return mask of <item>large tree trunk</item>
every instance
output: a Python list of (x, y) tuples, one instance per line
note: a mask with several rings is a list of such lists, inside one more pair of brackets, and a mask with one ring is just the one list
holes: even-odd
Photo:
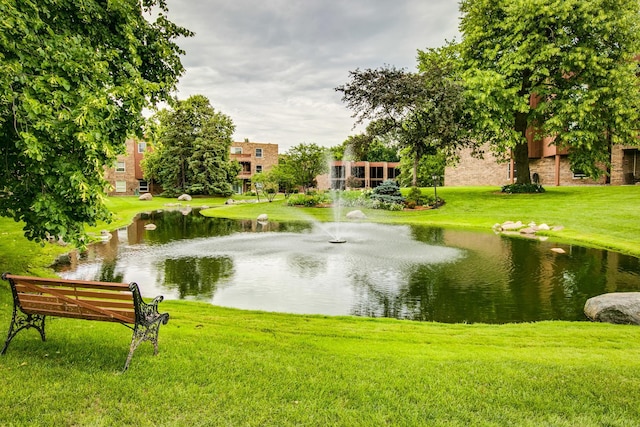
[[(529, 165), (527, 130), (528, 126), (527, 113), (520, 112), (516, 112), (514, 126), (517, 133), (521, 136), (519, 142), (514, 148), (512, 153), (514, 161), (516, 184), (531, 184), (531, 179)], [(530, 78), (531, 72), (528, 70), (523, 71), (522, 84), (519, 94), (522, 97), (530, 93), (531, 87)]]
[(515, 178), (517, 184), (531, 184), (531, 180), (529, 164), (528, 148), (528, 144), (526, 136), (527, 126), (527, 119), (525, 113), (516, 113), (515, 122), (515, 128), (521, 136), (520, 141), (514, 148), (512, 154), (514, 160)]
[(414, 160), (412, 172), (412, 187), (417, 187), (417, 183), (418, 169), (420, 157), (418, 151), (416, 151), (414, 156)]

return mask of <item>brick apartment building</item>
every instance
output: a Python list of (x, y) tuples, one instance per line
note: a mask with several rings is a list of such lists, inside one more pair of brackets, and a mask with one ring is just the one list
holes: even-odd
[[(597, 180), (593, 180), (580, 173), (571, 171), (567, 150), (559, 150), (555, 145), (549, 145), (549, 140), (530, 142), (529, 149), (530, 168), (532, 179), (537, 180), (544, 186), (599, 185), (605, 184), (618, 185), (630, 185), (640, 182), (640, 150), (636, 147), (616, 145), (612, 147), (610, 176), (604, 176)], [(460, 162), (453, 166), (446, 166), (445, 171), (445, 186), (488, 185), (503, 186), (514, 182), (514, 165), (513, 160), (508, 158), (498, 158), (490, 152), (488, 145), (484, 145), (484, 159), (479, 159), (472, 157), (470, 148), (460, 151)]]
[[(571, 170), (567, 149), (560, 149), (553, 144), (554, 137), (535, 138), (533, 128), (529, 128), (527, 132), (528, 154), (532, 180), (540, 182), (544, 186), (595, 185), (609, 184), (614, 185), (630, 185), (640, 182), (640, 154), (637, 146), (626, 146), (614, 145), (611, 150), (610, 157), (611, 169), (598, 180), (593, 180), (578, 171)], [(445, 185), (450, 186), (481, 185), (496, 185), (500, 186), (514, 183), (514, 161), (508, 157), (498, 159), (490, 151), (486, 143), (482, 148), (485, 154), (484, 159), (472, 158), (469, 148), (459, 152), (460, 161), (457, 165), (445, 167)], [(539, 101), (538, 96), (530, 95), (530, 107), (535, 108)]]
[(378, 186), (388, 179), (395, 179), (400, 175), (399, 162), (374, 162), (360, 161), (356, 162), (344, 161), (332, 161), (330, 167), (330, 172), (316, 177), (318, 190), (356, 188), (374, 188)]
[(251, 190), (251, 179), (254, 174), (268, 171), (273, 167), (278, 164), (278, 144), (251, 142), (247, 139), (243, 142), (233, 142), (230, 149), (231, 151), (230, 156), (231, 160), (237, 160), (240, 164), (242, 168), (238, 176), (238, 178), (234, 186), (234, 190), (238, 195)]
[[(161, 187), (145, 180), (140, 164), (146, 151), (151, 150), (147, 143), (129, 138), (126, 142), (126, 153), (118, 156), (114, 167), (105, 169), (105, 178), (112, 187), (108, 190), (108, 195), (135, 195), (148, 192), (155, 193), (162, 191)], [(251, 189), (251, 177), (256, 173), (267, 171), (278, 163), (278, 144), (256, 143), (245, 140), (245, 142), (234, 142), (231, 146), (230, 160), (238, 160), (242, 167), (234, 186), (235, 192), (242, 193)]]
[(146, 142), (133, 139), (127, 139), (125, 143), (126, 145), (126, 153), (117, 156), (115, 167), (105, 169), (105, 178), (112, 187), (108, 190), (108, 195), (132, 195), (152, 192), (152, 188), (144, 178), (140, 164), (145, 152), (150, 149)]

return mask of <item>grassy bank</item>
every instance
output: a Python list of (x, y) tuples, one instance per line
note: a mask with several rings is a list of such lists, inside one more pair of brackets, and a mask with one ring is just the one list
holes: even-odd
[[(133, 425), (194, 426), (202, 425), (247, 426), (329, 425), (348, 426), (506, 426), (640, 426), (640, 331), (639, 327), (577, 322), (541, 322), (532, 324), (480, 325), (423, 323), (385, 319), (289, 315), (227, 309), (196, 302), (166, 301), (159, 306), (172, 317), (160, 331), (160, 353), (154, 357), (150, 343), (139, 346), (127, 374), (120, 373), (128, 351), (132, 331), (116, 324), (49, 318), (45, 343), (34, 330), (23, 331), (14, 339), (6, 355), (0, 357), (0, 425), (91, 426)], [(501, 195), (492, 188), (438, 188), (447, 205), (437, 210), (399, 212), (365, 211), (371, 220), (488, 229), (496, 222), (518, 220), (566, 226), (552, 237), (640, 255), (640, 187), (593, 187), (585, 188), (553, 188), (543, 195)], [(20, 224), (0, 218), (0, 269), (16, 273), (51, 274), (46, 268), (55, 255), (69, 248), (28, 243), (21, 237)], [(299, 220), (314, 217), (330, 221), (333, 213), (328, 209), (285, 208), (281, 202), (226, 206), (223, 199), (194, 199), (192, 206), (209, 205), (211, 215), (249, 219), (266, 212), (272, 219)], [(127, 225), (139, 211), (165, 208), (169, 200), (158, 198), (146, 203), (133, 198), (113, 198), (108, 201), (116, 214), (114, 223), (93, 228), (91, 232)], [(6, 282), (0, 282), (0, 335), (9, 324), (12, 303)]]
[[(171, 301), (160, 304), (173, 318), (161, 329), (159, 354), (153, 357), (151, 344), (144, 343), (138, 350), (127, 373), (119, 374), (128, 350), (129, 330), (115, 324), (57, 319), (50, 321), (48, 341), (42, 344), (34, 331), (24, 332), (13, 341), (6, 356), (1, 356), (0, 425), (70, 425), (255, 426), (322, 425), (353, 426), (506, 426), (637, 426), (640, 422), (640, 388), (640, 327), (561, 322), (511, 325), (451, 325), (343, 317), (296, 316), (224, 309), (204, 304)], [(1, 324), (6, 324), (8, 308), (3, 300)]]

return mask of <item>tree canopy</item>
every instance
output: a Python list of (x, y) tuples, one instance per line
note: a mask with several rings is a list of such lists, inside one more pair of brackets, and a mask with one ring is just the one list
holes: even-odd
[(290, 148), (279, 160), (278, 171), (279, 176), (287, 176), (292, 178), (294, 185), (303, 186), (305, 193), (309, 188), (317, 186), (316, 177), (328, 171), (329, 150), (314, 143), (302, 143)]
[(235, 127), (231, 118), (212, 108), (207, 98), (201, 95), (194, 95), (183, 101), (177, 101), (172, 110), (162, 110), (156, 118), (155, 128), (156, 140), (151, 141), (154, 150), (146, 155), (143, 161), (143, 170), (146, 178), (159, 182), (167, 195), (178, 195), (182, 193), (229, 196), (233, 193), (231, 184), (236, 180), (240, 167), (238, 163), (230, 161), (230, 148)]
[(350, 81), (346, 84), (335, 89), (343, 94), (343, 101), (353, 112), (357, 123), (367, 120), (372, 120), (367, 133), (389, 137), (405, 149), (404, 153), (411, 155), (414, 161), (412, 183), (417, 185), (417, 170), (420, 159), (426, 155), (435, 155), (439, 152), (454, 153), (456, 148), (471, 143), (463, 86), (456, 66), (455, 45), (450, 44), (442, 48), (426, 50), (419, 55), (419, 73), (414, 73), (388, 66), (377, 69), (357, 70), (350, 72)]
[(515, 162), (517, 183), (530, 184), (527, 129), (535, 129), (535, 138), (554, 137), (553, 143), (560, 148), (568, 148), (572, 167), (594, 178), (602, 174), (602, 166), (610, 164), (609, 151), (612, 144), (636, 145), (640, 102), (636, 57), (640, 51), (640, 3), (636, 0), (462, 0), (461, 7), (462, 54), (466, 70), (466, 85), (475, 102), (474, 121), (479, 132), (499, 152), (512, 151)]
[(382, 142), (387, 135), (377, 135), (374, 121), (367, 126), (367, 132), (349, 136), (342, 144), (330, 148), (334, 160), (357, 161), (382, 162), (395, 162), (399, 161), (398, 151), (393, 143), (388, 143)]
[(105, 166), (112, 166), (117, 154), (122, 153), (127, 136), (141, 133), (143, 109), (169, 98), (183, 69), (179, 56), (182, 52), (174, 40), (192, 33), (168, 21), (166, 2), (162, 0), (81, 1), (55, 0), (7, 0), (0, 2), (0, 150), (0, 215), (24, 222), (25, 237), (38, 241), (51, 237), (59, 237), (71, 242), (83, 243), (85, 222), (94, 226), (96, 221), (110, 218), (103, 201), (107, 184), (103, 177)]

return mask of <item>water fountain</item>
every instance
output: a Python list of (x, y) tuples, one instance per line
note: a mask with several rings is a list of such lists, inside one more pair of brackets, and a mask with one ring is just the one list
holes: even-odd
[(328, 243), (337, 244), (346, 243), (346, 239), (342, 238), (340, 231), (340, 227), (342, 220), (341, 215), (342, 211), (342, 207), (341, 190), (337, 189), (336, 190), (332, 190), (331, 195), (333, 203), (332, 202), (334, 224), (336, 224), (335, 229), (334, 237)]

